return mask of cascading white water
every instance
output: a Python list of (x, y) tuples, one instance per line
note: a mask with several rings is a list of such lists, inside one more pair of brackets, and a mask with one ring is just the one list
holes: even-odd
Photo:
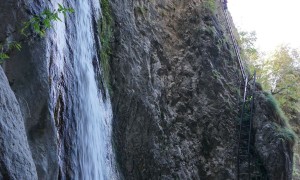
[[(106, 91), (107, 97), (103, 98), (103, 94), (98, 86), (93, 61), (97, 60), (97, 53), (94, 26), (93, 22), (99, 20), (101, 11), (100, 7), (99, 0), (71, 0), (66, 2), (70, 8), (74, 8), (75, 13), (65, 18), (65, 22), (58, 22), (54, 24), (55, 33), (50, 34), (50, 39), (49, 44), (52, 52), (50, 56), (52, 60), (51, 70), (53, 78), (52, 95), (57, 107), (57, 100), (60, 93), (63, 102), (58, 106), (63, 108), (61, 111), (62, 115), (56, 120), (58, 127), (57, 137), (58, 136), (60, 175), (61, 179), (88, 180), (112, 180), (119, 179), (114, 156), (111, 137), (112, 131), (112, 110), (109, 97)], [(64, 2), (57, 0), (54, 6)], [(62, 15), (60, 18), (64, 19)]]
[(97, 55), (97, 54), (92, 23), (92, 16), (93, 8), (98, 6), (87, 0), (80, 0), (76, 1), (75, 14), (75, 35), (74, 39), (76, 43), (73, 50), (74, 66), (76, 84), (77, 98), (78, 102), (75, 111), (77, 130), (76, 128), (77, 150), (76, 157), (78, 162), (77, 167), (77, 172), (75, 172), (76, 179), (83, 180), (97, 180), (114, 179), (113, 174), (112, 162), (113, 156), (111, 142), (111, 126), (112, 112), (109, 100), (104, 100), (96, 82), (94, 68), (92, 62)]

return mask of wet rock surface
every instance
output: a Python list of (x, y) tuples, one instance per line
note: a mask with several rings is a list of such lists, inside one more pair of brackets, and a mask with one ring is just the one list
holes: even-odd
[(0, 151), (0, 179), (6, 179), (17, 180), (21, 179), (28, 180), (32, 180), (37, 179), (36, 169), (28, 143), (22, 115), (19, 104), (14, 94), (9, 85), (6, 77), (1, 67), (0, 68), (0, 142), (1, 146)]

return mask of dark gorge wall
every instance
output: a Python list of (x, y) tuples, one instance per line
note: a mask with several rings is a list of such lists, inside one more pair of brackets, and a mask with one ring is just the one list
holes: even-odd
[(237, 143), (236, 124), (238, 112), (238, 88), (241, 77), (236, 59), (233, 57), (225, 26), (219, 3), (214, 7), (210, 7), (207, 2), (193, 1), (136, 1), (132, 2), (120, 1), (112, 1), (112, 5), (116, 18), (116, 33), (112, 62), (113, 101), (115, 116), (115, 123), (114, 127), (119, 160), (125, 176), (129, 179), (180, 179), (235, 179), (235, 150)]
[[(236, 179), (237, 150), (238, 140), (237, 127), (238, 123), (240, 95), (240, 83), (242, 79), (226, 26), (221, 1), (201, 1), (197, 0), (187, 1), (161, 0), (146, 1), (142, 0), (134, 1), (124, 1), (112, 0), (111, 4), (115, 18), (115, 37), (111, 61), (112, 75), (114, 122), (114, 132), (118, 161), (126, 179), (204, 179), (208, 180), (229, 179)], [(276, 129), (279, 123), (264, 106), (266, 102), (262, 96), (256, 100), (257, 114), (255, 118), (255, 146), (263, 165), (262, 169), (266, 171), (270, 179), (290, 179), (292, 159), (291, 144), (278, 133)]]
[[(236, 171), (238, 135), (236, 130), (238, 123), (241, 75), (229, 36), (220, 2), (195, 0), (184, 1), (172, 0), (111, 0), (114, 32), (110, 62), (111, 68), (111, 93), (113, 113), (113, 141), (119, 166), (125, 179), (203, 179), (207, 180), (236, 179)], [(98, 95), (104, 98), (100, 101), (109, 102), (96, 113), (103, 114), (110, 112), (109, 96), (105, 90), (99, 59), (100, 42), (97, 22), (101, 21), (98, 1), (53, 1), (49, 2), (37, 1), (5, 0), (0, 5), (0, 39), (2, 43), (6, 40), (23, 42), (21, 52), (11, 51), (9, 60), (2, 65), (4, 72), (0, 69), (0, 174), (0, 179), (80, 179), (86, 177), (79, 167), (95, 167), (89, 163), (85, 166), (80, 160), (81, 147), (77, 138), (82, 134), (90, 134), (87, 129), (81, 132), (80, 125), (85, 125), (94, 114), (90, 113), (95, 106), (83, 104), (93, 93), (88, 91), (93, 78), (86, 78), (86, 74), (90, 73), (97, 78)], [(255, 139), (255, 148), (263, 164), (263, 168), (272, 180), (279, 180), (291, 179), (292, 161), (292, 143), (286, 141), (286, 137), (278, 133), (278, 128), (286, 127), (268, 103), (263, 92), (257, 92), (256, 115), (254, 119)], [(39, 14), (46, 7), (57, 8), (58, 2), (75, 9), (75, 13), (62, 18), (63, 22), (54, 23), (53, 29), (49, 30), (46, 37), (33, 37), (23, 41), (18, 32), (23, 23), (35, 14)], [(113, 151), (110, 147), (110, 138), (101, 137), (99, 142), (105, 141), (103, 147), (112, 154), (105, 154), (105, 163), (100, 166), (106, 167), (115, 166), (111, 162)], [(86, 47), (79, 46), (85, 42), (81, 31), (85, 27), (78, 27), (79, 22), (88, 27), (84, 37), (94, 36)], [(88, 137), (87, 146), (81, 145), (90, 148), (87, 154), (101, 151), (93, 147), (93, 138)], [(84, 50), (91, 51), (87, 58), (78, 58)], [(120, 179), (116, 176), (108, 173), (101, 178)], [(108, 125), (99, 131), (104, 132)], [(103, 122), (110, 123), (104, 118)], [(80, 19), (84, 17), (91, 19)]]

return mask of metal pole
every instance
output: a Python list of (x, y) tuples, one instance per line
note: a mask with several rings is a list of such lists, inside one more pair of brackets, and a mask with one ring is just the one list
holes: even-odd
[(242, 63), (239, 49), (236, 41), (233, 35), (233, 32), (231, 26), (229, 24), (229, 20), (228, 16), (227, 11), (223, 9), (224, 11), (226, 22), (227, 25), (230, 33), (229, 32), (232, 41), (233, 43), (234, 49), (237, 56), (240, 68), (243, 78), (244, 81), (246, 78), (246, 76), (243, 64)]
[(250, 127), (248, 141), (249, 141), (248, 148), (249, 155), (248, 156), (249, 160), (248, 158), (248, 166), (249, 176), (249, 180), (251, 179), (251, 152), (250, 154), (251, 139), (252, 129), (254, 113), (254, 102), (256, 86), (255, 83), (256, 85), (256, 72), (254, 72), (253, 77), (253, 86), (251, 94), (251, 98), (250, 111), (250, 115), (249, 119)]
[(245, 86), (244, 89), (243, 100), (242, 109), (240, 117), (240, 126), (239, 135), (238, 150), (238, 166), (237, 164), (238, 172), (238, 180), (241, 178), (239, 176), (240, 172), (240, 167), (239, 169), (240, 165), (239, 159), (240, 153), (240, 143), (241, 139), (242, 125), (244, 116), (245, 104), (246, 97), (247, 91), (247, 89), (248, 83), (247, 78), (244, 85)]

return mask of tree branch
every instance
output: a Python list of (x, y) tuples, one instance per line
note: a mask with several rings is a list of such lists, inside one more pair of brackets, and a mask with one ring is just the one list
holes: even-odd
[(273, 91), (271, 91), (272, 95), (278, 94), (287, 89), (290, 87), (292, 87), (296, 85), (297, 81), (295, 81), (295, 82), (280, 89), (276, 91), (271, 90)]

